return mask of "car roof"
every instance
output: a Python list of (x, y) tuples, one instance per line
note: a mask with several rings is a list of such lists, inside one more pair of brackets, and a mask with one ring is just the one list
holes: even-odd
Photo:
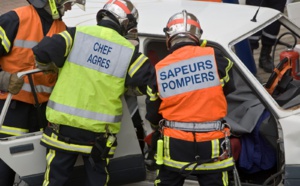
[[(132, 1), (139, 11), (139, 21), (138, 26), (139, 34), (159, 35), (164, 36), (163, 28), (165, 27), (168, 20), (171, 16), (183, 10), (187, 10), (187, 12), (193, 13), (199, 19), (203, 32), (202, 38), (211, 41), (216, 42), (222, 45), (227, 45), (235, 40), (241, 40), (251, 35), (267, 24), (269, 24), (279, 18), (281, 13), (276, 10), (268, 8), (260, 7), (256, 18), (256, 22), (251, 21), (259, 8), (256, 6), (252, 6), (239, 4), (221, 3), (186, 0), (132, 0)], [(106, 1), (86, 0), (86, 10), (84, 11), (75, 6), (74, 6), (72, 11), (67, 12), (63, 19), (68, 26), (87, 25), (92, 25), (96, 24), (96, 14), (103, 6)]]

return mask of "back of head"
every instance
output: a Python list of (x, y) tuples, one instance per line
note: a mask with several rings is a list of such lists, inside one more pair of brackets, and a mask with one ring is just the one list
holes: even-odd
[(121, 33), (124, 36), (129, 39), (133, 39), (137, 38), (137, 28), (138, 18), (139, 16), (138, 11), (132, 3), (131, 1), (127, 0), (109, 0), (104, 6), (97, 14), (97, 23), (104, 19), (109, 20), (115, 23), (120, 27)]
[(171, 17), (168, 22), (166, 28), (165, 26), (164, 31), (166, 35), (166, 41), (167, 47), (168, 49), (177, 43), (186, 42), (196, 42), (194, 43), (200, 44), (200, 39), (202, 34), (202, 30), (199, 21), (194, 14), (188, 13), (185, 9), (181, 12), (177, 13), (172, 16)]
[(85, 3), (87, 1), (83, 0), (26, 0), (36, 8), (44, 8), (51, 16), (52, 14), (53, 19), (61, 19), (65, 12), (65, 7), (63, 6), (67, 3), (70, 3), (71, 5), (78, 4), (81, 9), (84, 9)]

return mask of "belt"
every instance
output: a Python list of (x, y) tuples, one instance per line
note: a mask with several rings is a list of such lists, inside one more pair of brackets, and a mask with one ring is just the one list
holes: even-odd
[(185, 131), (205, 132), (220, 130), (224, 129), (225, 125), (221, 120), (214, 121), (208, 122), (199, 122), (201, 123), (195, 122), (180, 122), (164, 120), (164, 126), (171, 128), (172, 128)]

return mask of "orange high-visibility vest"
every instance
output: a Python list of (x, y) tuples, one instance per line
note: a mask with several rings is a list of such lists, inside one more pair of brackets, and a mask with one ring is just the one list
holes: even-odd
[(218, 73), (218, 71), (213, 48), (209, 47), (189, 46), (181, 47), (162, 60), (155, 66), (156, 70), (159, 95), (162, 100), (159, 110), (160, 114), (162, 114), (163, 118), (171, 121), (192, 122), (197, 122), (212, 121), (222, 119), (227, 113), (227, 104)]
[[(0, 63), (2, 70), (11, 73), (15, 73), (29, 70), (35, 68), (35, 62), (34, 55), (32, 49), (38, 42), (42, 40), (44, 36), (41, 22), (38, 14), (32, 5), (29, 6), (18, 8), (14, 10), (17, 14), (19, 18), (19, 26), (18, 31), (11, 50), (9, 55), (0, 57)], [(58, 75), (52, 74), (48, 74), (46, 75), (42, 73), (32, 74), (34, 84), (38, 95), (38, 99), (40, 103), (48, 101), (49, 96), (56, 81)], [(13, 96), (13, 99), (32, 104), (35, 104), (34, 100), (29, 83), (28, 79), (26, 76), (22, 89), (19, 94)], [(56, 33), (63, 31), (66, 29), (65, 23), (59, 20), (55, 20), (47, 34), (47, 36), (51, 36)], [(0, 94), (0, 99), (6, 99), (7, 93), (3, 93), (5, 94)]]

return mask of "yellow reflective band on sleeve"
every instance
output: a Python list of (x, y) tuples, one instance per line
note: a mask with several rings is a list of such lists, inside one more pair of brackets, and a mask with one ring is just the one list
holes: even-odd
[(0, 133), (14, 136), (18, 136), (22, 135), (26, 133), (28, 133), (29, 130), (25, 129), (18, 128), (14, 127), (10, 127), (3, 125), (0, 129)]
[(69, 53), (71, 49), (73, 42), (73, 40), (71, 36), (67, 31), (62, 31), (64, 32), (58, 33), (65, 39), (66, 45), (66, 50), (64, 56), (66, 57)]
[(152, 89), (148, 86), (147, 87), (147, 93), (150, 98), (150, 101), (154, 101), (158, 99), (158, 94), (156, 93), (152, 93)]
[(148, 58), (149, 57), (147, 57), (143, 54), (142, 54), (132, 63), (134, 64), (130, 65), (128, 73), (131, 78), (136, 72), (145, 62)]
[(226, 82), (227, 83), (230, 79), (229, 72), (231, 69), (233, 65), (233, 63), (230, 59), (225, 57), (228, 61), (228, 65), (225, 69), (225, 71), (226, 75), (220, 80), (222, 85), (222, 88)]
[(56, 148), (64, 150), (73, 152), (77, 152), (86, 154), (90, 154), (92, 147), (93, 146), (80, 145), (68, 143), (61, 141), (55, 138), (56, 135), (53, 135), (52, 133), (52, 137), (50, 137), (45, 134), (43, 134), (41, 140), (43, 142), (48, 145), (53, 147)]
[(0, 38), (2, 41), (1, 43), (7, 53), (9, 52), (11, 45), (11, 44), (8, 38), (7, 37), (5, 30), (0, 26)]

